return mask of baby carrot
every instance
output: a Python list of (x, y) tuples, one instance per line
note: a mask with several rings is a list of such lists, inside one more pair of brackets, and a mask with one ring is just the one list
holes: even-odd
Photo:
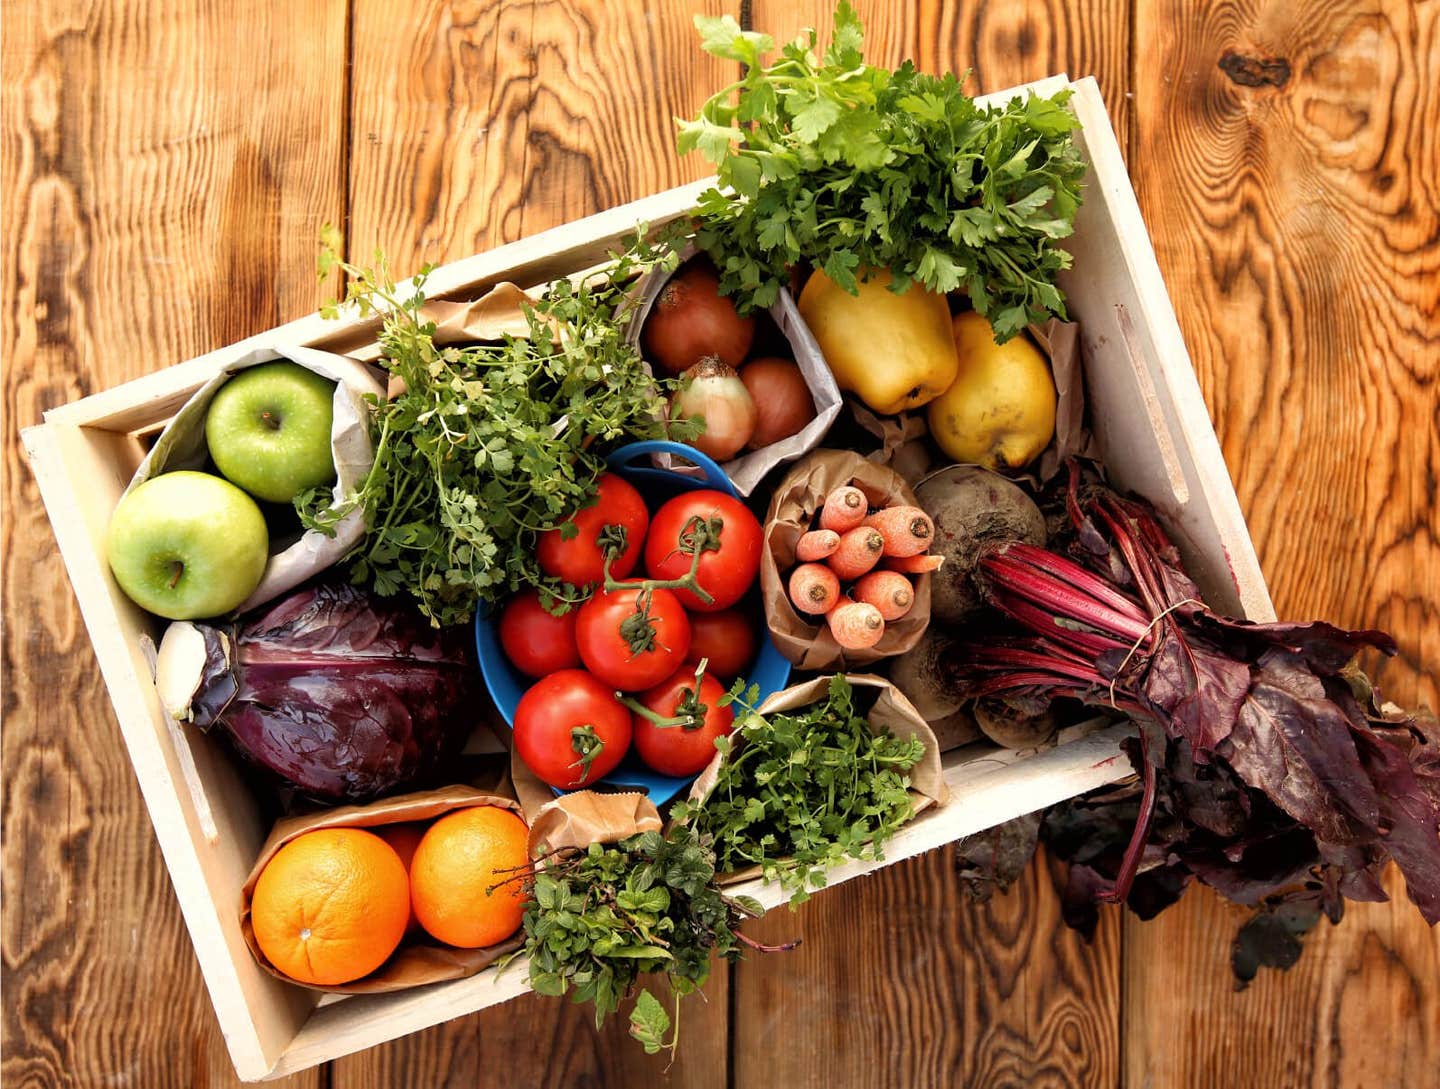
[(803, 562), (810, 562), (824, 559), (834, 553), (840, 542), (840, 534), (833, 530), (818, 530), (804, 533), (797, 543), (796, 558)]
[(842, 535), (836, 550), (828, 559), (829, 566), (843, 582), (855, 579), (874, 568), (882, 554), (884, 539), (880, 531), (872, 527), (861, 526), (850, 530)]
[(912, 556), (926, 551), (931, 543), (934, 531), (933, 523), (927, 514), (916, 506), (896, 506), (866, 517), (862, 524), (877, 529), (884, 538), (884, 554), (888, 556)]
[(939, 570), (944, 561), (943, 555), (926, 554), (903, 557), (890, 556), (883, 558), (880, 565), (883, 569), (908, 574), (919, 574)]
[(857, 601), (870, 604), (876, 607), (885, 621), (891, 622), (899, 619), (908, 613), (915, 600), (914, 589), (906, 575), (892, 571), (876, 570), (869, 573), (860, 578), (853, 587), (852, 596)]
[(828, 613), (836, 604), (840, 596), (839, 580), (833, 571), (819, 563), (806, 563), (795, 568), (790, 577), (788, 585), (790, 598), (795, 607), (802, 612), (815, 615)]
[(859, 488), (847, 485), (834, 489), (827, 498), (821, 511), (819, 525), (821, 529), (844, 533), (861, 524), (868, 510), (868, 502), (864, 494)]
[(842, 600), (826, 617), (832, 634), (838, 644), (845, 649), (865, 649), (873, 646), (883, 637), (885, 626), (884, 618), (876, 607), (867, 603), (853, 601), (847, 598)]

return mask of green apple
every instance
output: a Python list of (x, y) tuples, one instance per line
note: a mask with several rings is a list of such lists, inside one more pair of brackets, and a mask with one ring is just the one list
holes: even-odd
[(172, 620), (219, 616), (239, 606), (258, 586), (268, 559), (268, 534), (264, 518), (256, 502), (237, 486), (213, 474), (178, 470), (148, 479), (124, 496), (112, 516), (107, 533), (107, 557), (118, 584), (135, 603), (153, 613)]
[(215, 394), (208, 409), (205, 428), (210, 455), (221, 475), (259, 499), (287, 504), (303, 490), (335, 481), (335, 470), (330, 447), (335, 383), (292, 362), (275, 362), (246, 369), (228, 380)]

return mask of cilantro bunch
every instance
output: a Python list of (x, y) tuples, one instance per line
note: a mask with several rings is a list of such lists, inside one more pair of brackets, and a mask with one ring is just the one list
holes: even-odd
[(533, 895), (523, 919), (531, 985), (538, 993), (557, 996), (570, 992), (577, 1003), (592, 1002), (598, 1028), (643, 974), (662, 973), (675, 1000), (675, 1034), (667, 1041), (672, 1019), (651, 992), (642, 990), (631, 1016), (631, 1032), (651, 1054), (666, 1046), (673, 1051), (678, 1034), (679, 998), (701, 988), (710, 976), (712, 953), (735, 960), (746, 942), (736, 930), (740, 923), (763, 912), (759, 904), (748, 897), (726, 898), (715, 888), (715, 855), (706, 838), (686, 827), (672, 827), (668, 833), (645, 832), (612, 845), (592, 844), (584, 851), (569, 850), (550, 856), (533, 875)]
[(808, 898), (810, 889), (824, 887), (826, 870), (848, 859), (880, 859), (883, 846), (914, 813), (907, 772), (924, 756), (922, 741), (898, 738), (886, 731), (876, 732), (857, 710), (852, 685), (839, 674), (832, 679), (825, 699), (797, 710), (761, 716), (752, 706), (759, 692), (731, 692), (730, 699), (745, 711), (733, 735), (715, 742), (726, 756), (713, 789), (703, 801), (677, 803), (670, 815), (677, 824), (687, 824), (714, 841), (718, 868), (727, 873), (758, 864), (766, 881), (778, 881), (796, 905)]
[(351, 577), (383, 596), (407, 593), (436, 626), (466, 622), (478, 605), (495, 600), (521, 585), (544, 582), (535, 560), (535, 538), (593, 499), (606, 451), (625, 441), (664, 437), (664, 392), (672, 383), (653, 380), (624, 333), (635, 276), (654, 268), (672, 269), (679, 263), (675, 239), (667, 233), (649, 242), (641, 234), (604, 271), (573, 281), (555, 281), (527, 314), (531, 337), (465, 347), (436, 345), (433, 325), (422, 314), (427, 267), (402, 293), (378, 253), (374, 268), (358, 268), (339, 259), (332, 234), (321, 257), (321, 275), (338, 266), (348, 274), (347, 298), (364, 315), (381, 314), (382, 362), (399, 394), (371, 406), (376, 461), (351, 501), (334, 509), (324, 488), (296, 502), (306, 527), (327, 529), (356, 506), (364, 509), (369, 532), (350, 558)]
[(982, 108), (962, 92), (956, 76), (919, 73), (909, 61), (894, 72), (863, 63), (863, 26), (848, 1), (835, 11), (833, 40), (820, 58), (813, 29), (783, 47), (774, 63), (762, 63), (775, 44), (768, 35), (743, 31), (732, 16), (695, 18), (705, 51), (745, 66), (744, 77), (707, 101), (696, 119), (681, 123), (677, 146), (681, 154), (697, 149), (716, 166), (721, 186), (701, 195), (698, 242), (721, 270), (722, 292), (736, 296), (744, 308), (771, 306), (791, 267), (807, 260), (852, 293), (867, 269), (888, 268), (899, 292), (914, 280), (939, 293), (963, 289), (1003, 341), (1031, 322), (1066, 313), (1054, 276), (1071, 262), (1057, 242), (1071, 234), (1085, 164), (1070, 135), (1079, 123), (1065, 107), (1069, 91)]

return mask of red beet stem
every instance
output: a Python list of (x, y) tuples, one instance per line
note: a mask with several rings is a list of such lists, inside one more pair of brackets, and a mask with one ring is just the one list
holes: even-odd
[(1004, 671), (1026, 669), (1045, 672), (1051, 677), (1052, 683), (1057, 680), (1071, 680), (1086, 686), (1108, 685), (1109, 681), (1099, 675), (1093, 666), (1080, 663), (1066, 657), (1016, 647), (1007, 646), (988, 648), (972, 648), (971, 661), (987, 670), (1000, 670)]
[(1133, 643), (1102, 633), (1081, 628), (1072, 621), (1066, 625), (1067, 617), (1058, 617), (1022, 599), (1007, 593), (998, 593), (991, 597), (992, 605), (1018, 622), (1042, 636), (1056, 641), (1092, 658), (1108, 650), (1128, 650)]
[(1137, 820), (1116, 878), (1112, 886), (1097, 893), (1096, 899), (1103, 902), (1120, 903), (1126, 900), (1132, 887), (1145, 847), (1154, 811), (1157, 789), (1157, 776), (1155, 767), (1149, 758), (1148, 747), (1145, 730), (1141, 729), (1138, 733), (1143, 773), (1143, 793)]
[(1150, 617), (1140, 603), (1118, 590), (1113, 584), (1066, 556), (1025, 542), (1013, 542), (1004, 550), (1035, 567), (1051, 573), (1101, 604), (1142, 623), (1148, 623)]
[(1080, 622), (1098, 631), (1110, 633), (1128, 645), (1142, 639), (1149, 630), (1149, 618), (1135, 605), (1112, 591), (1110, 595), (1119, 600), (1124, 609), (1087, 592), (1089, 583), (1104, 586), (1098, 578), (1058, 554), (1024, 545), (1010, 545), (983, 558), (980, 563), (992, 586), (1009, 591), (1054, 614)]

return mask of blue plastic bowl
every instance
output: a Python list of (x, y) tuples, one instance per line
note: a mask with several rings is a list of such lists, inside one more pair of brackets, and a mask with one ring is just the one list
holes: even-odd
[[(645, 441), (624, 446), (607, 459), (610, 469), (636, 487), (652, 511), (673, 497), (692, 490), (711, 488), (742, 498), (717, 463), (692, 448), (668, 441)], [(476, 615), (475, 638), (480, 667), (488, 691), (507, 723), (513, 727), (515, 711), (523, 694), (533, 682), (513, 668), (500, 647), (497, 624), (490, 617)], [(658, 806), (674, 797), (693, 780), (659, 775), (643, 765), (632, 753), (612, 772), (593, 785), (598, 789), (643, 791)], [(787, 686), (792, 664), (777, 650), (767, 632), (762, 633), (756, 658), (747, 681), (759, 687), (761, 700)], [(652, 467), (650, 456), (662, 452), (697, 466), (703, 472), (703, 480)]]

